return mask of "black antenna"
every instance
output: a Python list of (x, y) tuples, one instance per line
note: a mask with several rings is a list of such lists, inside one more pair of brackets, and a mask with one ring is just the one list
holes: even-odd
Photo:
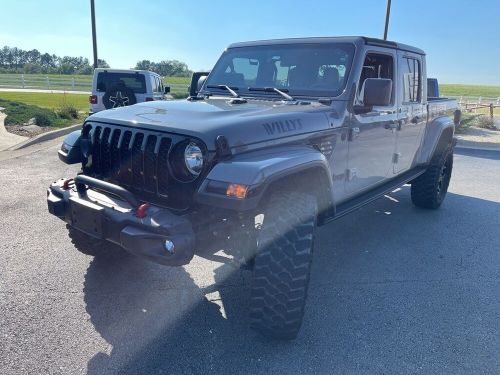
[(391, 4), (391, 0), (387, 0), (387, 6), (385, 23), (384, 36), (383, 40), (387, 40), (388, 29), (389, 23), (390, 14)]
[(90, 0), (91, 9), (91, 13), (92, 33), (93, 47), (94, 69), (98, 67), (97, 47), (96, 36), (96, 32), (95, 13), (95, 9), (94, 0)]

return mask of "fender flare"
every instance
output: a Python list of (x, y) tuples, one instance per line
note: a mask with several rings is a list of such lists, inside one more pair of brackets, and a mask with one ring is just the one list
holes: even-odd
[[(195, 195), (195, 201), (201, 204), (239, 211), (245, 211), (255, 209), (269, 196), (269, 190), (275, 188), (280, 189), (292, 184), (294, 189), (303, 189), (309, 192), (315, 192), (321, 212), (333, 209), (334, 205), (333, 192), (333, 181), (328, 162), (324, 155), (315, 148), (305, 146), (285, 146), (246, 153), (218, 163), (208, 174)], [(214, 182), (224, 187), (230, 184), (240, 184), (248, 187), (247, 197), (242, 199), (226, 196), (224, 188), (218, 193), (211, 191), (210, 186)]]
[(454, 144), (454, 135), (455, 127), (453, 119), (447, 116), (442, 116), (433, 120), (427, 127), (418, 161), (418, 164), (427, 164), (431, 163), (435, 155), (439, 154), (444, 148), (451, 144)]
[(83, 162), (83, 156), (81, 151), (81, 147), (80, 143), (81, 139), (81, 130), (77, 130), (70, 133), (64, 139), (58, 154), (59, 159), (66, 164), (75, 164)]

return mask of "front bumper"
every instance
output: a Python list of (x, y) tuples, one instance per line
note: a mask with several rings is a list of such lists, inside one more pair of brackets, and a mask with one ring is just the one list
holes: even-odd
[[(125, 199), (116, 198), (114, 194), (104, 194), (102, 187), (95, 190), (81, 183), (65, 185), (65, 180), (61, 179), (51, 184), (47, 193), (48, 211), (75, 228), (93, 237), (114, 243), (134, 254), (160, 264), (171, 266), (179, 266), (189, 263), (194, 255), (195, 237), (189, 217), (177, 215), (166, 209), (151, 205), (147, 208), (146, 216), (142, 218), (138, 217), (131, 193), (117, 186), (114, 187), (129, 194)], [(174, 251), (167, 251), (165, 247), (165, 241), (171, 241), (174, 245)], [(114, 186), (85, 176), (86, 180), (98, 182), (110, 187)]]

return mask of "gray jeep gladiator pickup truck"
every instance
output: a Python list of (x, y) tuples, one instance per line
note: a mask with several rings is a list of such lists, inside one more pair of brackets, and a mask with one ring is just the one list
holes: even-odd
[(438, 98), (436, 81), (426, 80), (426, 57), (422, 50), (404, 44), (364, 37), (327, 37), (262, 41), (233, 44), (226, 49), (210, 73), (193, 75), (190, 96), (187, 100), (143, 103), (100, 112), (87, 118), (81, 131), (68, 135), (59, 152), (60, 159), (69, 164), (82, 163), (81, 173), (54, 182), (47, 191), (49, 212), (65, 221), (72, 241), (80, 252), (97, 256), (116, 245), (134, 254), (165, 265), (180, 266), (189, 263), (195, 253), (202, 256), (223, 241), (228, 252), (254, 272), (250, 292), (250, 322), (252, 327), (269, 337), (287, 339), (296, 337), (302, 322), (310, 274), (316, 226), (328, 223), (405, 184), (411, 184), (411, 199), (416, 206), (435, 210), (441, 205), (447, 191), (453, 165), (454, 126), (461, 120), (456, 101)]

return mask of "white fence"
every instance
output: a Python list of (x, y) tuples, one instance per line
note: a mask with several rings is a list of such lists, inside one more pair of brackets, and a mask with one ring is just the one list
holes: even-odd
[[(31, 74), (0, 74), (0, 88), (24, 89), (41, 90), (54, 90), (91, 92), (92, 76), (49, 75)], [(187, 85), (179, 84), (169, 84), (167, 76), (166, 81), (168, 82), (165, 84), (171, 87), (172, 92), (187, 93), (188, 90)]]

